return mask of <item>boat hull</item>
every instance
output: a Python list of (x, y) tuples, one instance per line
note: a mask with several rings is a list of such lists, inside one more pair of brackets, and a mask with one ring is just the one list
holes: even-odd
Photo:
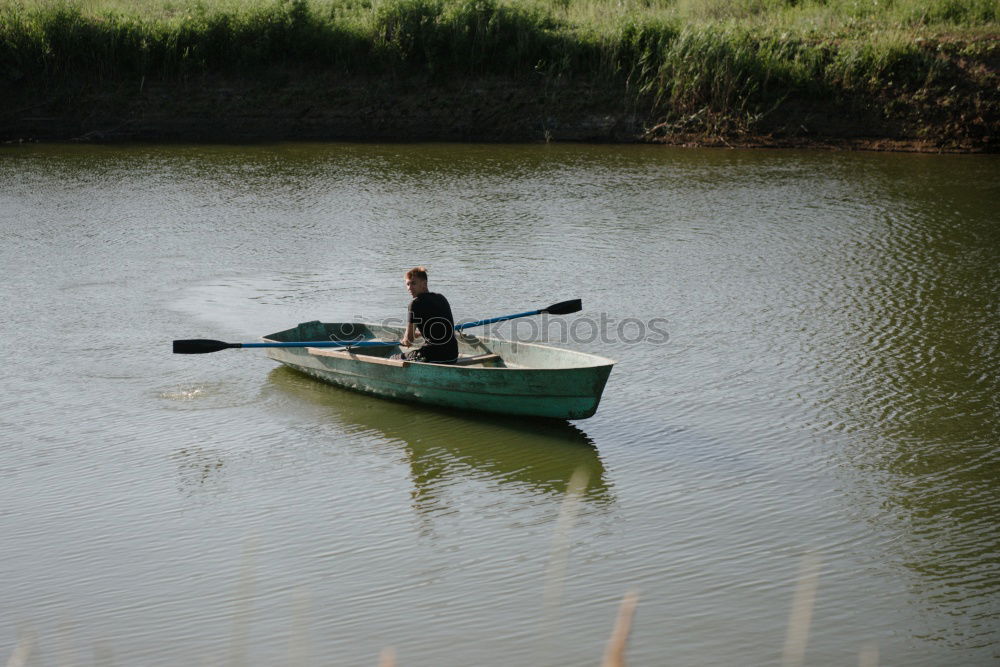
[[(499, 361), (480, 365), (464, 366), (411, 362), (392, 362), (386, 358), (399, 349), (394, 347), (331, 351), (315, 348), (268, 348), (268, 356), (278, 362), (333, 385), (381, 397), (460, 409), (502, 414), (563, 419), (585, 419), (595, 414), (614, 361), (605, 358), (543, 345), (520, 343), (466, 335), (459, 335), (459, 352), (466, 356), (499, 355)], [(265, 337), (264, 341), (325, 340), (397, 340), (403, 333), (401, 328), (374, 325), (312, 322)]]

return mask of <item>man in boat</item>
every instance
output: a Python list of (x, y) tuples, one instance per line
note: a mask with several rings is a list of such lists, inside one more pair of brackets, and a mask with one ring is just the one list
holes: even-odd
[(402, 348), (410, 346), (418, 335), (424, 337), (425, 343), (421, 348), (393, 356), (397, 358), (423, 362), (451, 364), (458, 359), (458, 348), (455, 336), (454, 321), (449, 302), (443, 295), (429, 291), (427, 283), (427, 270), (421, 266), (407, 271), (405, 275), (405, 285), (413, 298), (408, 309), (406, 330), (401, 343)]

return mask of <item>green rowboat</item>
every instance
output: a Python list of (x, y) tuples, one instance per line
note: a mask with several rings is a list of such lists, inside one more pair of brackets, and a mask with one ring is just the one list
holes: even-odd
[[(287, 366), (338, 386), (381, 397), (491, 413), (563, 419), (585, 419), (595, 414), (614, 361), (598, 356), (539, 344), (516, 342), (457, 333), (460, 358), (456, 364), (438, 364), (389, 359), (401, 351), (398, 345), (350, 348), (284, 347), (266, 348), (269, 357)], [(404, 333), (403, 327), (358, 323), (324, 323), (316, 321), (265, 336), (263, 342), (344, 341), (398, 341)]]

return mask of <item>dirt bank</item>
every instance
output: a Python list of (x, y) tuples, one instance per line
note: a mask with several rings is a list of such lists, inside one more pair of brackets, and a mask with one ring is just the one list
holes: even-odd
[(9, 82), (0, 93), (8, 101), (0, 113), (0, 141), (78, 141), (101, 142), (138, 141), (241, 142), (290, 140), (531, 142), (554, 141), (595, 142), (642, 142), (681, 145), (768, 147), (810, 147), (948, 152), (991, 152), (997, 150), (1000, 121), (1000, 92), (975, 90), (921, 91), (893, 97), (891, 92), (842, 100), (787, 99), (767, 112), (750, 117), (704, 109), (691, 113), (676, 113), (651, 100), (591, 81), (495, 78), (443, 81), (414, 77), (398, 78), (307, 73), (276, 69), (255, 77), (202, 76), (170, 81), (135, 80), (124, 82), (77, 81), (43, 85), (29, 81)]

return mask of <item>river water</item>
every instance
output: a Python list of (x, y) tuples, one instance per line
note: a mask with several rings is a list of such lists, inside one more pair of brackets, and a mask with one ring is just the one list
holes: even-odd
[[(639, 594), (627, 655), (635, 665), (993, 664), (1000, 656), (1000, 385), (1000, 158), (988, 156), (673, 149), (664, 147), (284, 144), (257, 146), (29, 146), (0, 148), (0, 324), (4, 370), (0, 384), (0, 655), (40, 665), (316, 664), (371, 665), (391, 646), (400, 665), (598, 665), (625, 592)], [(493, 326), (495, 335), (542, 338), (618, 360), (596, 416), (580, 422), (537, 423), (427, 409), (348, 393), (277, 366), (256, 350), (172, 356), (171, 339), (200, 337), (245, 342), (304, 321), (378, 321), (401, 316), (408, 300), (401, 273), (417, 263), (429, 267), (431, 289), (447, 295), (459, 320), (521, 312), (579, 296), (585, 310), (567, 318)]]

